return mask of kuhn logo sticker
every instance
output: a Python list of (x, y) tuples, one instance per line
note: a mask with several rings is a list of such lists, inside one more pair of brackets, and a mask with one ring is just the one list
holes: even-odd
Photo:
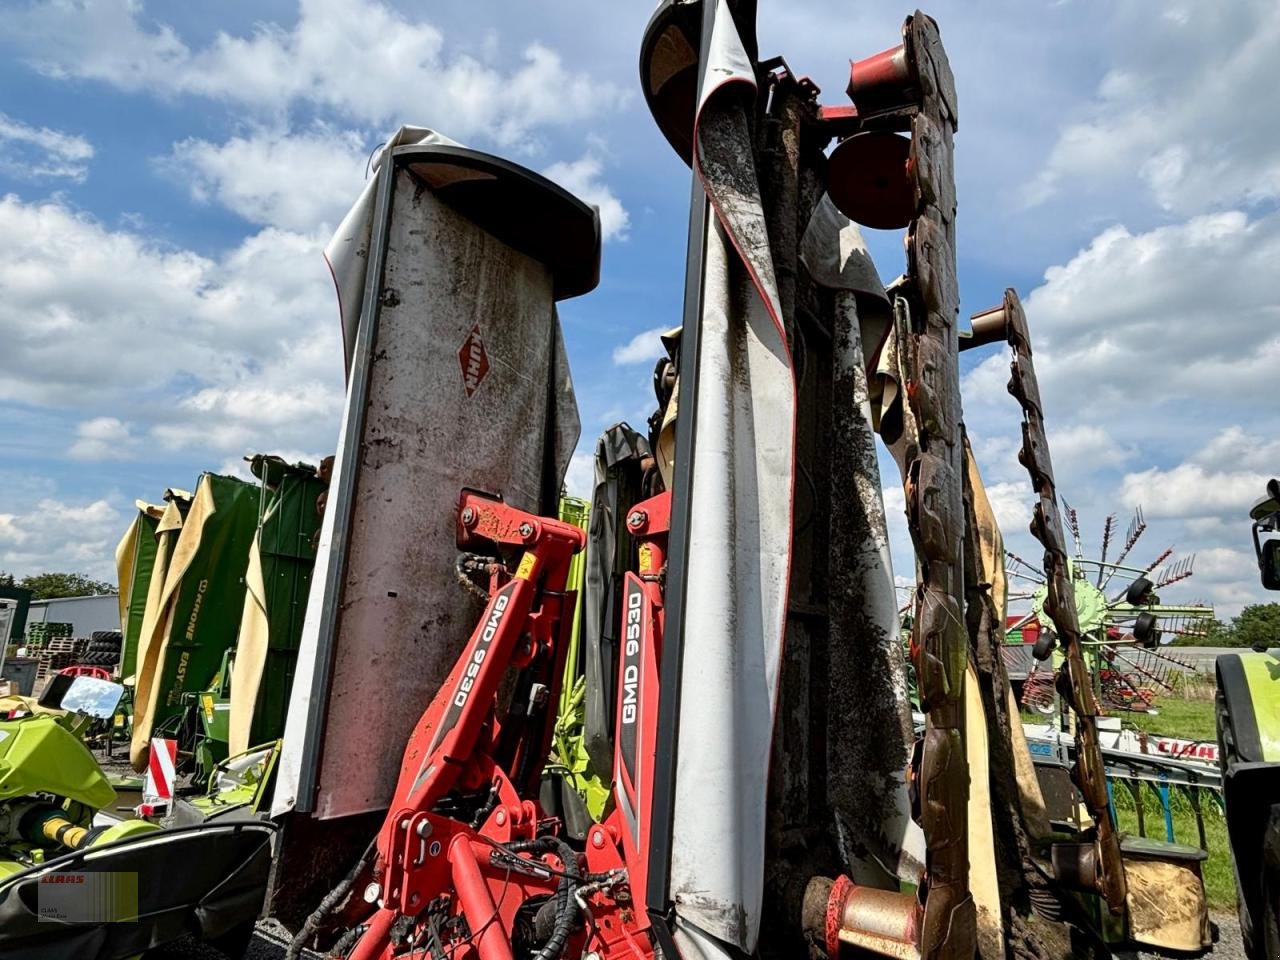
[(464, 387), (468, 399), (474, 394), (489, 371), (490, 364), (479, 326), (475, 324), (458, 352)]

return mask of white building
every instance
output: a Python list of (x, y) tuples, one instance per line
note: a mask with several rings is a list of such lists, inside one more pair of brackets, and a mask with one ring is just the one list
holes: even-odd
[(61, 622), (72, 623), (72, 637), (88, 637), (95, 631), (120, 630), (119, 602), (117, 593), (99, 595), (31, 601), (27, 619), (28, 624), (39, 622)]

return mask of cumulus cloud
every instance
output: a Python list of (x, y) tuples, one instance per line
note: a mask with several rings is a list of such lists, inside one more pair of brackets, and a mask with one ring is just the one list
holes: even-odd
[(630, 222), (629, 214), (607, 184), (600, 179), (603, 169), (603, 162), (595, 153), (589, 152), (575, 161), (554, 163), (544, 171), (545, 175), (586, 202), (598, 208), (601, 221), (601, 233), (604, 240), (626, 240)]
[(113, 559), (114, 548), (125, 528), (125, 515), (105, 498), (79, 502), (46, 497), (20, 507), (18, 511), (0, 515), (0, 569), (18, 576), (59, 569), (78, 571), (114, 583), (116, 578)]
[(590, 500), (594, 491), (594, 454), (584, 451), (578, 451), (573, 454), (566, 472), (564, 486), (568, 495)]
[[(1239, 398), (1268, 391), (1280, 358), (1280, 311), (1271, 277), (1280, 252), (1280, 214), (1253, 219), (1239, 211), (1207, 214), (1142, 232), (1119, 226), (1104, 229), (1070, 259), (1045, 271), (1043, 283), (1024, 297), (1049, 428), (1061, 442), (1085, 443), (1093, 433), (1069, 434), (1083, 424), (1112, 433), (1103, 457), (1117, 464), (1150, 439), (1174, 439), (1194, 445), (1253, 408)], [(1000, 352), (984, 359), (963, 377), (966, 417), (984, 435), (1012, 434), (1017, 412), (1005, 390), (1009, 374), (1008, 357)], [(1195, 420), (1197, 433), (1187, 434), (1186, 422)]]
[(252, 235), (217, 260), (161, 245), (126, 230), (113, 230), (59, 202), (30, 204), (10, 195), (0, 199), (0, 235), (8, 238), (6, 256), (0, 259), (0, 337), (6, 345), (5, 364), (0, 369), (0, 399), (103, 414), (82, 424), (71, 455), (92, 458), (105, 454), (126, 428), (110, 411), (128, 403), (135, 426), (172, 448), (193, 447), (239, 455), (262, 444), (324, 450), (333, 443), (342, 397), (341, 355), (330, 280), (320, 255), (322, 238), (271, 228)]
[(77, 437), (67, 452), (72, 459), (93, 460), (123, 459), (131, 456), (135, 451), (137, 440), (128, 424), (115, 417), (103, 416), (81, 422), (77, 428)]
[(1094, 184), (1113, 190), (1135, 172), (1155, 203), (1166, 210), (1183, 215), (1240, 204), (1252, 204), (1280, 197), (1280, 126), (1259, 116), (1258, 106), (1280, 79), (1274, 52), (1280, 42), (1280, 23), (1269, 0), (1247, 0), (1233, 5), (1230, 17), (1211, 5), (1181, 0), (1161, 5), (1158, 13), (1148, 4), (1129, 2), (1114, 5), (1105, 35), (1123, 39), (1121, 61), (1106, 72), (1081, 116), (1064, 125), (1043, 169), (1024, 190), (1028, 202), (1039, 203), (1059, 193), (1089, 191)]
[(307, 232), (336, 225), (361, 190), (369, 149), (360, 133), (317, 125), (309, 130), (293, 133), (278, 129), (261, 129), (218, 144), (192, 137), (176, 143), (168, 156), (158, 161), (158, 168), (173, 181), (186, 186), (193, 199), (201, 203), (215, 202), (254, 224)]
[(279, 114), (304, 101), (376, 128), (399, 122), (427, 122), (457, 138), (487, 138), (504, 145), (518, 142), (539, 125), (576, 123), (620, 101), (620, 89), (567, 67), (557, 52), (538, 42), (528, 43), (512, 64), (490, 62), (448, 49), (443, 32), (431, 23), (405, 15), (379, 0), (300, 0), (297, 21), (291, 28), (260, 22), (247, 34), (218, 33), (207, 45), (191, 48), (171, 27), (148, 16), (141, 0), (50, 0), (6, 15), (6, 32), (21, 45), (29, 60), (47, 76), (103, 81), (125, 91), (169, 96), (187, 94), (238, 104), (265, 114)]
[(1280, 459), (1280, 441), (1250, 435), (1236, 425), (1215, 435), (1203, 448), (1193, 453), (1184, 461), (1166, 469), (1156, 467), (1124, 475), (1122, 483), (1122, 500), (1129, 506), (1144, 505), (1145, 514), (1152, 517), (1220, 518), (1238, 521), (1241, 530), (1248, 510), (1263, 494), (1267, 480), (1276, 474)]
[[(1025, 297), (1058, 488), (1080, 512), (1088, 552), (1097, 551), (1104, 516), (1143, 508), (1150, 528), (1134, 559), (1143, 564), (1172, 542), (1188, 553), (1219, 558), (1190, 581), (1177, 587), (1186, 600), (1203, 594), (1229, 615), (1260, 597), (1251, 563), (1239, 563), (1233, 580), (1224, 573), (1247, 545), (1246, 511), (1280, 461), (1280, 442), (1273, 440), (1274, 413), (1255, 398), (1269, 395), (1280, 358), (1280, 310), (1270, 278), (1280, 250), (1280, 214), (1208, 213), (1141, 231), (1116, 225), (1102, 230), (1070, 258), (1044, 272), (1044, 282)], [(1009, 481), (1027, 489), (1016, 459), (1019, 413), (1004, 389), (1009, 374), (1007, 354), (997, 353), (976, 364), (963, 378), (965, 416), (989, 482)], [(1039, 551), (1021, 528), (1001, 522), (1012, 550), (1034, 557)]]
[(1121, 490), (1122, 501), (1129, 506), (1144, 505), (1144, 512), (1153, 517), (1179, 517), (1237, 513), (1243, 519), (1250, 504), (1260, 496), (1267, 478), (1265, 474), (1223, 469), (1216, 470), (1192, 463), (1183, 463), (1168, 469), (1154, 468), (1124, 475)]
[(653, 328), (637, 334), (624, 344), (617, 346), (612, 352), (612, 363), (620, 366), (653, 362), (665, 353), (660, 337), (670, 328)]
[(1076, 424), (1062, 429), (1049, 431), (1050, 445), (1054, 458), (1072, 462), (1083, 460), (1089, 462), (1094, 468), (1118, 466), (1134, 457), (1134, 450), (1117, 442), (1107, 430), (1096, 424)]
[(63, 179), (78, 183), (84, 182), (88, 174), (88, 163), (94, 156), (94, 148), (85, 138), (46, 127), (34, 127), (0, 112), (0, 170), (22, 179)]

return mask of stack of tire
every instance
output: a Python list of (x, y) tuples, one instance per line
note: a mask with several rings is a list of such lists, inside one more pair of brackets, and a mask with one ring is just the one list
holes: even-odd
[(112, 669), (119, 663), (121, 655), (122, 635), (120, 631), (96, 631), (91, 634), (86, 650), (79, 660), (79, 664), (85, 666), (96, 666)]

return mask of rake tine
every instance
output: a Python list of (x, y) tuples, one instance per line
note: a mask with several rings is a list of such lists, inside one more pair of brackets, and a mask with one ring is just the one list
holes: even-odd
[[(1135, 513), (1128, 527), (1124, 547), (1115, 562), (1115, 566), (1121, 565), (1146, 530), (1146, 522), (1140, 506), (1135, 509)], [(1115, 572), (1114, 566), (1099, 586), (1103, 589), (1111, 579)]]
[(1029, 571), (1036, 577), (1042, 578), (1038, 581), (1044, 583), (1042, 570), (1010, 551), (1005, 550), (1007, 558)]
[(1173, 554), (1173, 545), (1166, 549), (1150, 564), (1143, 570), (1143, 575), (1145, 576), (1158, 566), (1166, 561)]
[(1105, 520), (1100, 559), (1100, 563), (1096, 581), (1097, 586), (1101, 587), (1103, 582), (1104, 569), (1114, 527), (1115, 519), (1115, 514), (1108, 514)]
[(1073, 538), (1075, 549), (1075, 554), (1077, 559), (1083, 559), (1079, 523), (1077, 511), (1069, 505), (1070, 504), (1060, 494), (1059, 499), (1067, 519), (1069, 529)]

